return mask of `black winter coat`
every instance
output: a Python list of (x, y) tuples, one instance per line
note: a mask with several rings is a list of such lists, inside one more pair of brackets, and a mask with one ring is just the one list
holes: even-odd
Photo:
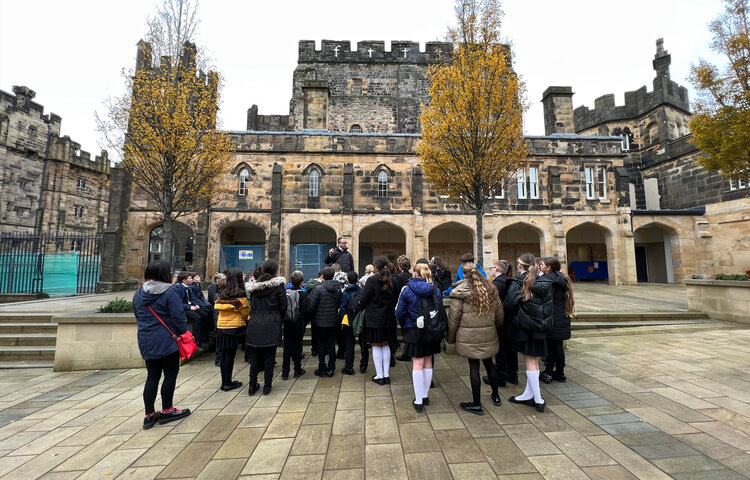
[(214, 283), (212, 283), (208, 286), (207, 290), (208, 294), (208, 302), (211, 304), (212, 308), (215, 304), (215, 303), (218, 298), (218, 285)]
[(287, 306), (287, 299), (285, 291), (286, 278), (282, 277), (275, 277), (267, 281), (251, 283), (248, 289), (248, 297), (251, 309), (246, 332), (246, 344), (256, 348), (277, 346), (281, 344), (283, 319)]
[(367, 280), (359, 301), (358, 311), (366, 308), (365, 319), (365, 323), (368, 328), (396, 328), (396, 320), (395, 311), (400, 292), (403, 286), (401, 279), (395, 275), (391, 275), (393, 285), (393, 289), (391, 293), (383, 292), (379, 282), (380, 278), (379, 274), (375, 274)]
[(452, 286), (452, 276), (450, 270), (437, 270), (433, 278), (433, 284), (439, 289), (441, 293), (443, 292)]
[(332, 280), (326, 280), (322, 284), (317, 286), (310, 292), (307, 307), (316, 326), (324, 328), (334, 327), (341, 324), (338, 316), (342, 294), (340, 281)]
[(493, 285), (497, 288), (499, 294), (500, 302), (504, 303), (507, 297), (508, 290), (509, 284), (508, 280), (509, 280), (505, 274), (502, 274), (495, 277), (492, 281)]
[[(506, 321), (510, 323), (508, 335), (511, 340), (518, 342), (527, 342), (531, 340), (545, 340), (548, 332), (542, 331), (532, 331), (518, 327), (519, 316), (526, 315), (535, 318), (541, 318), (544, 314), (544, 305), (551, 307), (552, 297), (550, 283), (538, 276), (531, 289), (533, 296), (527, 301), (523, 301), (523, 281), (529, 273), (524, 273), (511, 279), (506, 299), (503, 306), (509, 317)], [(548, 318), (548, 322), (552, 323), (552, 318)], [(546, 309), (551, 314), (551, 308)]]
[(566, 340), (571, 338), (571, 319), (566, 315), (565, 300), (567, 288), (567, 283), (562, 273), (558, 272), (553, 272), (543, 275), (541, 278), (550, 281), (552, 286), (553, 316), (553, 326), (547, 334), (547, 338), (555, 340)]
[(330, 253), (326, 258), (324, 263), (331, 265), (334, 263), (338, 263), (341, 267), (341, 271), (346, 272), (354, 271), (354, 263), (352, 255), (349, 251), (342, 251), (341, 247), (336, 246), (332, 255)]

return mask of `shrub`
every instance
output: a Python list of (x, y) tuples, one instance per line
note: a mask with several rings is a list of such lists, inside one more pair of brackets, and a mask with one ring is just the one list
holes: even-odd
[(106, 304), (99, 307), (99, 311), (105, 313), (123, 313), (134, 312), (134, 306), (132, 302), (123, 298), (117, 297), (115, 299), (110, 301)]
[(747, 281), (749, 278), (747, 274), (717, 274), (715, 277), (716, 280), (726, 280), (743, 281)]

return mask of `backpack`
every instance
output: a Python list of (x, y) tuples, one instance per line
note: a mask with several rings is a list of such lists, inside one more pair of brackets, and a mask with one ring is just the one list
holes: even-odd
[(437, 288), (430, 298), (417, 296), (419, 300), (418, 307), (419, 315), (424, 317), (424, 326), (421, 330), (421, 340), (426, 343), (430, 343), (441, 342), (446, 336), (448, 321), (448, 317), (444, 307), (437, 293)]
[(287, 309), (283, 320), (284, 324), (291, 325), (299, 324), (301, 319), (300, 302), (300, 290), (287, 289), (285, 292), (287, 297)]

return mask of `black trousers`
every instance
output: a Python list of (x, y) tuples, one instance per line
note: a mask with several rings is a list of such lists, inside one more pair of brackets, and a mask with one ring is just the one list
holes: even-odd
[(263, 370), (264, 376), (264, 384), (271, 385), (273, 377), (274, 365), (277, 346), (267, 347), (258, 347), (246, 346), (246, 350), (249, 354), (250, 365), (249, 374), (249, 386), (256, 385), (259, 372)]
[(155, 410), (154, 406), (157, 394), (159, 382), (163, 371), (164, 377), (161, 389), (162, 405), (162, 409), (168, 409), (172, 407), (177, 375), (178, 375), (180, 364), (179, 351), (158, 359), (145, 360), (147, 372), (147, 377), (143, 392), (143, 398), (145, 410), (145, 414), (152, 414)]
[(512, 381), (514, 382), (518, 380), (518, 353), (513, 350), (508, 334), (508, 327), (504, 325), (497, 329), (499, 340), (499, 350), (495, 357), (496, 368), (498, 375), (498, 381), (501, 383), (505, 381)]
[(563, 345), (564, 340), (557, 340), (546, 338), (548, 354), (546, 358), (546, 367), (544, 372), (555, 377), (560, 377), (564, 375), (565, 359), (565, 355)]
[(345, 367), (349, 368), (353, 368), (355, 352), (354, 349), (355, 344), (355, 340), (353, 330), (350, 326), (343, 325), (340, 331), (339, 336), (344, 339), (345, 351)]
[(302, 343), (304, 330), (304, 325), (289, 324), (285, 323), (283, 327), (283, 333), (284, 337), (283, 344), (283, 349), (282, 374), (288, 374), (290, 371), (290, 363), (294, 362), (294, 372), (301, 370)]
[(222, 381), (222, 385), (226, 386), (232, 383), (233, 368), (237, 349), (236, 346), (234, 348), (228, 349), (217, 350), (217, 357), (219, 361), (219, 365)]
[(369, 346), (365, 339), (365, 332), (363, 331), (360, 335), (358, 341), (361, 351), (361, 355), (360, 366), (367, 368), (369, 361)]
[[(470, 370), (470, 380), (474, 404), (480, 404), (481, 382), (480, 377), (479, 366), (480, 360), (476, 359), (468, 359)], [(498, 379), (495, 367), (491, 358), (481, 360), (488, 375), (493, 394), (498, 394)]]
[(348, 345), (345, 338), (343, 329), (339, 329), (337, 333), (337, 337), (336, 341), (337, 345), (337, 357), (342, 355), (346, 356), (348, 349)]
[(317, 327), (314, 323), (310, 323), (311, 333), (311, 349), (313, 353), (313, 355), (317, 355), (318, 341), (318, 336)]
[[(318, 342), (317, 349), (320, 370), (335, 370), (336, 356), (335, 350), (337, 334), (340, 326), (326, 327), (317, 326), (317, 338)], [(328, 363), (326, 367), (325, 356), (328, 355)]]
[(213, 326), (213, 314), (209, 311), (208, 307), (204, 308), (200, 308), (196, 310), (186, 310), (185, 312), (186, 320), (192, 322), (192, 332), (199, 347), (201, 343), (208, 343), (209, 339), (209, 333)]

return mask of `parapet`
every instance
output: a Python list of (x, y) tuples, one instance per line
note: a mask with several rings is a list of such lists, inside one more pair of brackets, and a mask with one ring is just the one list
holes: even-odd
[(89, 152), (81, 150), (80, 144), (71, 140), (69, 136), (60, 137), (56, 135), (51, 135), (50, 142), (49, 158), (65, 162), (90, 170), (110, 175), (110, 164), (107, 152), (104, 150), (92, 160)]
[(315, 41), (309, 40), (300, 40), (298, 63), (321, 62), (341, 62), (346, 63), (350, 62), (363, 63), (406, 63), (427, 64), (439, 62), (445, 59), (452, 50), (452, 45), (447, 42), (426, 42), (424, 51), (421, 51), (419, 43), (410, 41), (391, 41), (391, 50), (386, 50), (384, 41), (361, 41), (356, 43), (356, 49), (351, 51), (351, 41), (322, 40), (320, 50), (315, 50)]

